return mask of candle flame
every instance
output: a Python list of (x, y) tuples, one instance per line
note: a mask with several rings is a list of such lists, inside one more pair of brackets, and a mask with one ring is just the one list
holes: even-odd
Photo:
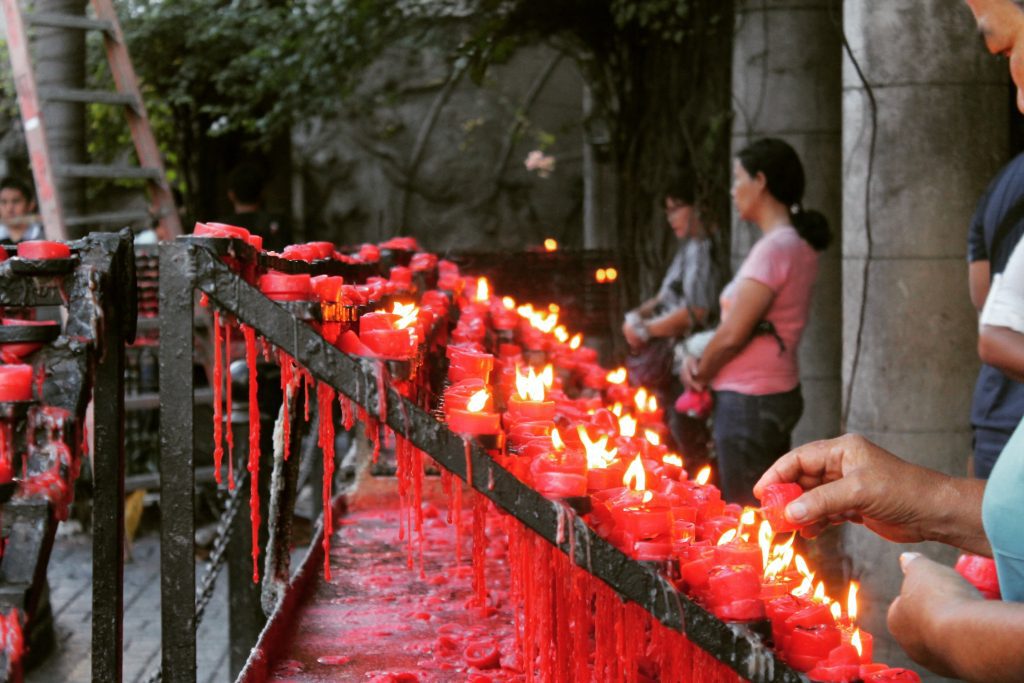
[(724, 545), (729, 543), (736, 539), (737, 535), (736, 529), (730, 529), (723, 533), (715, 545)]
[(608, 280), (606, 270), (603, 268), (599, 268), (595, 273), (595, 280), (599, 283), (604, 283)]
[(648, 394), (646, 388), (640, 387), (635, 394), (634, 399), (637, 409), (642, 412), (646, 406)]
[(819, 602), (821, 603), (828, 604), (830, 601), (828, 597), (825, 592), (825, 589), (823, 581), (819, 581), (814, 591), (812, 598), (815, 602)]
[(859, 628), (856, 628), (851, 638), (850, 643), (855, 649), (860, 657), (863, 655), (863, 648), (862, 641)]
[(418, 308), (414, 303), (404, 304), (396, 301), (393, 306), (392, 313), (400, 317), (394, 322), (394, 329), (398, 330), (407, 328), (417, 320), (418, 314)]
[(569, 346), (571, 350), (577, 350), (582, 343), (582, 333), (577, 333), (571, 338), (569, 342)]
[(502, 304), (504, 308), (510, 310), (514, 309), (516, 305), (515, 301), (512, 297), (506, 296), (502, 298)]
[(540, 375), (541, 380), (545, 388), (550, 390), (553, 386), (554, 378), (553, 364), (547, 364), (544, 368)]
[(484, 408), (490, 396), (485, 388), (473, 394), (467, 402), (467, 410), (474, 413), (481, 412)]
[(612, 282), (616, 280), (618, 276), (618, 272), (616, 268), (612, 267), (605, 268), (605, 274), (608, 282)]
[(586, 429), (583, 425), (577, 425), (577, 432), (582, 443), (586, 454), (587, 464), (589, 469), (603, 469), (608, 467), (612, 462), (617, 454), (617, 448), (607, 449), (609, 439), (608, 435), (603, 435), (595, 441), (591, 439)]
[(830, 605), (830, 611), (834, 620), (838, 622), (841, 618), (842, 614), (841, 606), (836, 602), (832, 602)]
[(546, 238), (543, 243), (544, 249), (549, 252), (557, 251), (558, 247), (558, 243), (555, 239), (551, 238)]
[(549, 303), (548, 306), (548, 311), (551, 313), (556, 313), (556, 314), (560, 311), (560, 307), (558, 304), (554, 303)]
[(797, 587), (791, 591), (791, 594), (801, 597), (807, 595), (812, 590), (813, 586), (814, 573), (810, 571), (806, 562), (800, 554), (795, 554), (795, 565), (798, 572), (803, 578), (801, 583)]
[(607, 373), (606, 380), (611, 384), (623, 384), (627, 378), (627, 371), (623, 366)]
[(625, 414), (618, 418), (620, 435), (624, 437), (631, 438), (636, 435), (637, 420), (629, 414)]
[(661, 446), (661, 439), (658, 433), (650, 429), (646, 429), (644, 433), (645, 438), (651, 445), (656, 446)]
[(654, 395), (650, 395), (647, 400), (646, 407), (647, 412), (653, 413), (657, 411), (659, 406), (657, 399)]
[(677, 454), (673, 453), (667, 453), (662, 458), (662, 462), (665, 464), (681, 468), (685, 465), (682, 457)]
[(851, 581), (849, 586), (847, 602), (847, 616), (851, 624), (856, 622), (858, 615), (858, 601), (859, 583), (855, 581)]
[(551, 437), (552, 445), (556, 451), (561, 451), (565, 449), (565, 444), (563, 440), (560, 435), (559, 431), (556, 427), (552, 429)]
[(542, 376), (538, 376), (533, 368), (529, 367), (526, 376), (522, 373), (518, 364), (516, 367), (516, 388), (518, 396), (522, 400), (537, 401), (543, 401), (545, 397), (545, 385)]
[(477, 281), (477, 285), (474, 300), (477, 302), (487, 302), (489, 299), (489, 284), (486, 277), (480, 277)]
[(626, 471), (623, 478), (623, 483), (626, 488), (638, 491), (642, 491), (646, 490), (646, 474), (639, 453), (634, 459)]
[(641, 499), (642, 503), (647, 503), (653, 500), (653, 491), (644, 491), (643, 495)]
[(770, 523), (763, 519), (759, 527), (758, 534), (758, 545), (761, 551), (762, 557), (762, 566), (768, 567), (771, 555), (771, 546), (774, 536)]
[(695, 482), (700, 485), (706, 485), (710, 478), (711, 472), (711, 466), (707, 465), (699, 471), (695, 478)]
[(623, 406), (620, 402), (615, 402), (609, 410), (617, 417), (622, 417)]
[(569, 339), (569, 335), (564, 325), (557, 325), (554, 330), (554, 334), (557, 340), (561, 343), (566, 343)]

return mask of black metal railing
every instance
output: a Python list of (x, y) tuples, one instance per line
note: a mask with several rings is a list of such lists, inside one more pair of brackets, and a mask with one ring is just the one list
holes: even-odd
[[(316, 379), (330, 385), (475, 489), (573, 559), (575, 563), (612, 587), (624, 598), (639, 604), (661, 623), (677, 631), (750, 680), (762, 682), (801, 681), (802, 676), (777, 659), (761, 637), (743, 625), (723, 623), (673, 587), (667, 579), (651, 567), (631, 559), (602, 538), (566, 505), (547, 499), (498, 465), (479, 444), (472, 444), (468, 453), (463, 439), (385, 383), (386, 400), (379, 401), (378, 363), (342, 353), (304, 322), (254, 288), (222, 262), (223, 256), (261, 266), (273, 265), (240, 241), (183, 238), (161, 246), (160, 274), (161, 320), (160, 375), (181, 380), (161, 383), (162, 569), (163, 672), (165, 680), (177, 683), (195, 682), (196, 649), (192, 603), (195, 589), (194, 554), (194, 448), (191, 440), (179, 435), (192, 433), (194, 425), (191, 371), (193, 291), (203, 292), (218, 309), (230, 314), (289, 355)], [(330, 267), (312, 265), (305, 273)], [(303, 267), (293, 262), (288, 267), (293, 272)]]

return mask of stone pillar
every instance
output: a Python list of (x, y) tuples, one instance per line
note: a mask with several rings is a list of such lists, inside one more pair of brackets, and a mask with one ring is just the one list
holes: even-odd
[[(966, 4), (944, 0), (900, 0), (896, 2), (846, 0), (843, 19), (851, 49), (871, 88), (866, 89), (848, 56), (843, 62), (843, 374), (846, 429), (861, 433), (910, 461), (961, 475), (970, 450), (969, 405), (977, 370), (976, 317), (968, 298), (965, 252), (968, 222), (982, 190), (1008, 156), (1008, 99), (1006, 65), (985, 54)], [(865, 627), (876, 635), (876, 657), (894, 664), (908, 660), (887, 636), (885, 613), (902, 582), (897, 557), (906, 547), (883, 541), (860, 526), (846, 531), (846, 548), (865, 587)], [(916, 549), (949, 563), (956, 554), (950, 548), (927, 546)], [(872, 116), (869, 94), (877, 101), (877, 118)], [(872, 156), (872, 132), (877, 135)]]
[[(840, 413), (840, 349), (841, 313), (840, 298), (841, 110), (841, 54), (840, 11), (836, 0), (807, 0), (796, 3), (784, 0), (739, 0), (736, 5), (736, 30), (734, 42), (733, 79), (734, 108), (733, 137), (734, 154), (756, 138), (781, 137), (795, 148), (805, 167), (808, 182), (803, 205), (824, 213), (835, 235), (834, 243), (822, 256), (811, 312), (800, 350), (801, 381), (805, 404), (804, 415), (794, 433), (794, 445), (838, 434)], [(761, 232), (753, 225), (739, 223), (734, 216), (732, 238), (732, 263), (736, 269)]]

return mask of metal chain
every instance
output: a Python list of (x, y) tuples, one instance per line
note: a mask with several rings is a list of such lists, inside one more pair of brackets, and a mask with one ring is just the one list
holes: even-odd
[[(209, 603), (212, 599), (218, 575), (223, 567), (227, 556), (226, 552), (229, 544), (232, 524), (241, 506), (241, 493), (249, 476), (247, 470), (240, 468), (239, 476), (235, 483), (234, 490), (229, 493), (225, 508), (219, 519), (213, 546), (205, 568), (205, 572), (200, 586), (197, 590), (194, 623), (194, 628), (197, 632)], [(159, 683), (162, 679), (162, 667), (158, 666), (145, 680), (145, 683)]]

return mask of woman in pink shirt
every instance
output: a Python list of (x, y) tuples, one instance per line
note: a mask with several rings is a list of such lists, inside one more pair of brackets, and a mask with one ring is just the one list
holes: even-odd
[(799, 383), (797, 351), (806, 322), (818, 266), (818, 253), (828, 247), (831, 237), (827, 222), (820, 213), (804, 210), (801, 204), (805, 185), (804, 169), (793, 147), (778, 139), (760, 139), (739, 153), (735, 162), (732, 195), (740, 219), (753, 222), (763, 233), (721, 296), (722, 322), (700, 359), (690, 358), (683, 368), (683, 382), (693, 390), (710, 386), (714, 393), (713, 433), (721, 487), (728, 501), (756, 505), (751, 489), (764, 471), (791, 448), (791, 434), (804, 409)]

